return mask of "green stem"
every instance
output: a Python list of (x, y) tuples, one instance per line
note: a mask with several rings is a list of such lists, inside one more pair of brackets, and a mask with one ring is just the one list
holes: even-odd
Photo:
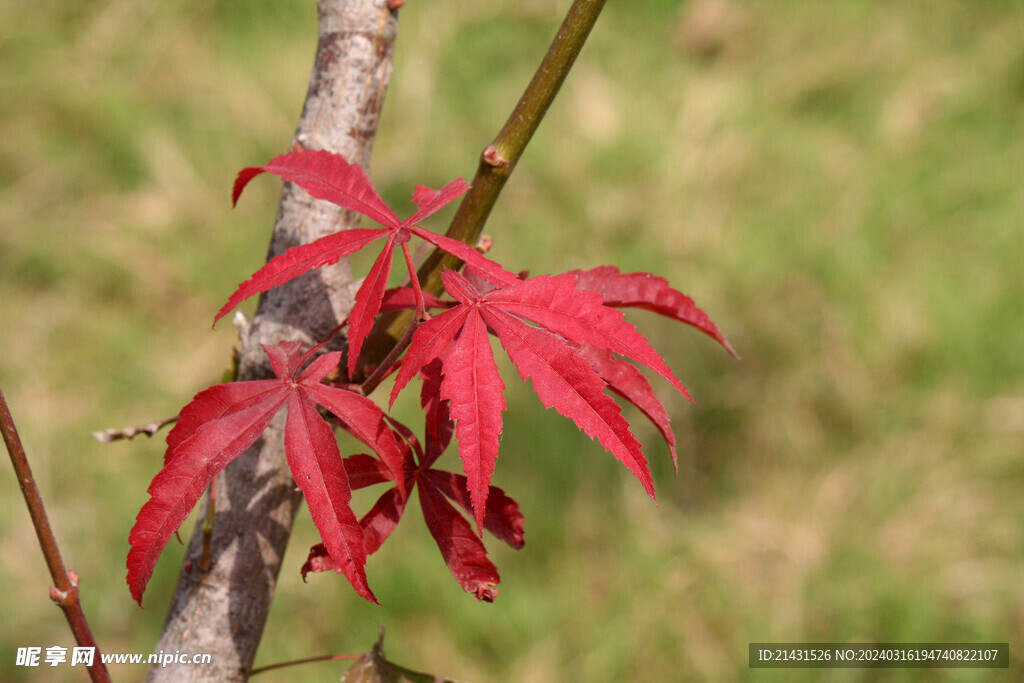
[(56, 587), (50, 590), (50, 596), (63, 611), (77, 643), (81, 647), (92, 647), (94, 654), (93, 665), (87, 668), (93, 681), (109, 683), (110, 679), (81, 606), (78, 588), (78, 577), (73, 571), (69, 571), (64, 564), (56, 538), (49, 523), (47, 513), (12, 416), (1, 389), (0, 392), (0, 428), (23, 494), (47, 565)]
[[(605, 0), (574, 0), (541, 63), (513, 111), (496, 137), (483, 151), (471, 188), (464, 197), (446, 235), (472, 245), (477, 241), (485, 223), (504, 186), (572, 67), (605, 4)], [(366, 365), (379, 364), (413, 321), (414, 313), (409, 311), (382, 316), (364, 349)], [(435, 249), (419, 268), (418, 275), (423, 291), (438, 295), (442, 289), (440, 274), (445, 267), (455, 269), (461, 267), (461, 261), (455, 257)]]
[(199, 570), (203, 572), (209, 572), (211, 564), (211, 541), (216, 517), (215, 508), (217, 485), (216, 477), (211, 483), (208, 490), (207, 515), (201, 527), (203, 538), (202, 552), (199, 559)]
[[(569, 10), (538, 69), (498, 135), (483, 151), (471, 189), (464, 198), (447, 232), (448, 236), (471, 244), (475, 243), (502, 189), (570, 71), (605, 4), (605, 0), (575, 0)], [(440, 274), (442, 267), (456, 268), (462, 263), (454, 257), (435, 250), (418, 271), (426, 290), (436, 295), (441, 291)]]

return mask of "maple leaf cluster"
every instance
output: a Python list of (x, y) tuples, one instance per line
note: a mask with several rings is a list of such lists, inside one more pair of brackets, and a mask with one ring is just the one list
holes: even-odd
[[(489, 338), (495, 336), (525, 383), (528, 379), (542, 404), (568, 418), (633, 472), (652, 499), (655, 489), (642, 448), (611, 392), (637, 407), (662, 434), (676, 463), (676, 443), (666, 410), (644, 375), (626, 358), (658, 374), (689, 399), (689, 394), (664, 360), (618, 309), (629, 307), (649, 310), (698, 328), (732, 352), (728, 342), (703, 311), (663, 279), (644, 273), (623, 274), (611, 266), (523, 279), (462, 242), (424, 229), (418, 224), (470, 189), (460, 177), (437, 191), (418, 185), (412, 197), (418, 211), (404, 221), (383, 201), (360, 167), (326, 151), (300, 151), (277, 156), (264, 166), (242, 169), (234, 185), (233, 202), (255, 176), (267, 171), (297, 184), (311, 195), (371, 218), (383, 228), (344, 230), (276, 256), (241, 284), (215, 318), (215, 322), (245, 299), (349, 255), (378, 240), (386, 241), (358, 291), (348, 323), (348, 355), (324, 351), (325, 341), (303, 352), (298, 341), (263, 347), (277, 379), (233, 382), (207, 388), (184, 407), (168, 437), (164, 465), (147, 490), (150, 495), (129, 535), (128, 585), (139, 604), (161, 551), (218, 473), (255, 443), (280, 409), (287, 408), (284, 449), (295, 483), (303, 493), (323, 543), (313, 547), (301, 572), (333, 570), (344, 574), (360, 596), (377, 603), (365, 573), (366, 558), (381, 546), (402, 517), (413, 489), (417, 492), (423, 517), (450, 570), (463, 589), (482, 600), (493, 601), (500, 578), (480, 538), (484, 529), (516, 549), (524, 546), (523, 517), (516, 502), (491, 483), (502, 430), (505, 391)], [(415, 378), (421, 379), (420, 402), (425, 416), (424, 443), (351, 384), (363, 345), (379, 313), (414, 308), (416, 326), (404, 355), (384, 372), (398, 371), (388, 407)], [(445, 269), (441, 277), (448, 299), (421, 290), (408, 243), (413, 235), (458, 258), (467, 265), (465, 273)], [(392, 482), (362, 519), (351, 508), (352, 490)], [(342, 457), (331, 423), (347, 431), (373, 451)], [(387, 289), (395, 247), (401, 251), (409, 272), (410, 286)], [(433, 468), (455, 435), (464, 475)]]

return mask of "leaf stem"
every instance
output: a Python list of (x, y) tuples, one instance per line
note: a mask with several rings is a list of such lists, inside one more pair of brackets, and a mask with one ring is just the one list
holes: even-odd
[(405, 330), (402, 336), (385, 358), (374, 370), (368, 378), (359, 385), (363, 396), (368, 396), (380, 383), (387, 375), (391, 368), (410, 344), (414, 333), (423, 320), (423, 316), (417, 316)]
[(0, 389), (0, 428), (30, 514), (44, 558), (55, 584), (50, 593), (51, 598), (60, 606), (79, 646), (94, 648), (93, 664), (87, 668), (93, 681), (109, 683), (110, 679), (81, 606), (78, 588), (79, 582), (76, 574), (65, 567), (55, 535), (49, 523), (47, 513), (3, 392)]
[(419, 282), (419, 278), (414, 265), (407, 242), (403, 242), (401, 246), (406, 263), (410, 273), (411, 284), (416, 298), (416, 318), (423, 320), (426, 308), (423, 293)]
[(202, 551), (198, 562), (200, 571), (205, 572), (209, 571), (211, 564), (211, 541), (216, 517), (215, 506), (217, 486), (217, 478), (214, 478), (209, 487), (208, 493), (207, 510), (207, 515), (201, 527), (203, 540)]
[[(605, 0), (574, 0), (542, 61), (520, 99), (496, 137), (482, 152), (472, 187), (463, 198), (445, 235), (472, 245), (477, 241), (485, 223), (504, 186), (567, 76), (605, 5)], [(383, 315), (363, 350), (369, 364), (385, 356), (414, 320), (413, 312), (403, 311)], [(460, 260), (436, 248), (418, 269), (418, 278), (424, 291), (438, 295), (442, 289), (440, 274), (445, 267), (456, 269), (462, 266)]]

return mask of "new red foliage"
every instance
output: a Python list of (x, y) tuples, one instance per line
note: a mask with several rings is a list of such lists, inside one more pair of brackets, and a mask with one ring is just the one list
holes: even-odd
[[(466, 476), (431, 468), (432, 464), (446, 448), (451, 437), (451, 423), (443, 401), (437, 402), (425, 393), (423, 397), (427, 413), (426, 450), (408, 428), (392, 419), (390, 423), (407, 446), (405, 453), (404, 485), (407, 490), (417, 489), (425, 522), (451, 572), (464, 590), (475, 595), (478, 600), (493, 601), (500, 579), (497, 569), (488, 558), (482, 541), (465, 519), (449, 501), (453, 501), (468, 512), (472, 511)], [(384, 492), (360, 522), (367, 554), (375, 553), (398, 524), (405, 510), (406, 501), (397, 486)], [(497, 487), (492, 487), (483, 520), (483, 527), (515, 549), (524, 547), (523, 517), (516, 502)], [(393, 473), (380, 466), (379, 461), (365, 454), (357, 454), (344, 459), (353, 489), (395, 480)], [(307, 573), (341, 569), (339, 564), (323, 543), (312, 547), (302, 570), (303, 578)], [(435, 367), (426, 369), (424, 386), (431, 386)]]
[(592, 269), (568, 271), (577, 278), (577, 287), (601, 293), (606, 305), (619, 308), (630, 307), (645, 309), (690, 325), (695, 327), (719, 342), (729, 353), (738, 358), (733, 348), (704, 311), (699, 308), (691, 298), (670, 287), (666, 280), (648, 273), (621, 273), (615, 266), (600, 266)]
[(231, 383), (214, 386), (198, 394), (184, 409), (176, 427), (168, 435), (164, 467), (149, 486), (150, 499), (142, 508), (129, 535), (128, 581), (133, 597), (141, 605), (142, 594), (163, 548), (215, 476), (258, 439), (275, 414), (287, 403), (288, 415), (285, 432), (286, 455), (296, 483), (305, 495), (315, 524), (326, 546), (360, 595), (377, 602), (367, 583), (364, 568), (366, 555), (358, 522), (349, 505), (351, 497), (350, 485), (334, 435), (317, 411), (316, 404), (324, 406), (351, 426), (350, 430), (376, 451), (390, 471), (400, 477), (404, 461), (403, 449), (385, 422), (386, 416), (372, 401), (355, 393), (319, 383), (339, 362), (341, 352), (324, 353), (300, 373), (301, 368), (322, 346), (314, 347), (302, 355), (297, 341), (264, 347), (279, 379)]
[[(353, 378), (361, 348), (379, 312), (415, 308), (418, 325), (400, 365), (390, 403), (417, 374), (422, 379), (420, 403), (425, 415), (424, 446), (403, 426), (362, 395), (321, 382), (340, 364), (341, 352), (318, 354), (323, 344), (302, 353), (295, 341), (264, 347), (278, 380), (224, 383), (200, 392), (181, 412), (176, 426), (168, 435), (164, 466), (155, 478), (129, 537), (128, 584), (138, 602), (162, 549), (216, 475), (257, 440), (276, 413), (286, 405), (285, 449), (292, 475), (305, 496), (323, 543), (313, 548), (302, 572), (333, 569), (344, 573), (359, 594), (376, 603), (364, 571), (365, 559), (386, 540), (404, 513), (409, 492), (416, 487), (424, 517), (448, 567), (464, 589), (489, 602), (497, 594), (498, 572), (487, 556), (480, 535), (486, 529), (516, 549), (523, 546), (523, 518), (515, 501), (490, 484), (501, 441), (505, 387), (492, 354), (490, 334), (504, 347), (523, 381), (530, 380), (544, 407), (556, 409), (625, 464), (653, 498), (653, 483), (642, 448), (609, 391), (635, 405), (660, 431), (676, 463), (676, 443), (666, 410), (644, 375), (620, 356), (656, 372), (689, 399), (685, 388), (657, 352), (616, 308), (642, 308), (696, 327), (735, 354), (723, 335), (693, 300), (648, 273), (622, 273), (612, 266), (520, 279), (464, 243), (425, 230), (417, 224), (466, 192), (469, 186), (459, 178), (437, 191), (417, 185), (413, 198), (418, 210), (403, 222), (380, 197), (360, 167), (333, 153), (301, 151), (278, 156), (264, 166), (242, 169), (234, 185), (234, 202), (252, 178), (266, 171), (298, 184), (312, 195), (371, 218), (384, 228), (344, 230), (290, 250), (270, 261), (237, 289), (215, 318), (215, 322), (244, 299), (344, 257), (383, 237), (387, 241), (357, 293), (349, 320), (348, 374)], [(441, 275), (452, 301), (422, 292), (407, 243), (413, 234), (469, 264), (466, 277), (448, 269)], [(350, 507), (351, 490), (386, 482), (395, 482), (359, 521)], [(325, 416), (371, 447), (378, 457), (358, 453), (343, 459)], [(466, 476), (431, 467), (448, 446), (454, 431)], [(396, 244), (401, 247), (412, 285), (386, 290)], [(475, 518), (477, 532), (455, 507), (453, 502)], [(430, 318), (426, 309), (446, 309)]]
[(309, 244), (292, 248), (270, 261), (239, 287), (215, 317), (215, 322), (248, 297), (281, 284), (313, 268), (331, 264), (382, 237), (387, 237), (385, 245), (356, 294), (354, 306), (350, 314), (348, 373), (353, 376), (361, 347), (380, 309), (390, 272), (395, 245), (401, 246), (418, 299), (418, 310), (422, 312), (424, 307), (407, 242), (415, 235), (470, 264), (497, 283), (514, 282), (515, 276), (464, 243), (426, 230), (417, 224), (466, 192), (470, 186), (460, 178), (452, 181), (439, 191), (417, 185), (412, 199), (419, 209), (412, 216), (402, 222), (374, 189), (361, 168), (330, 152), (304, 150), (277, 156), (264, 166), (242, 169), (236, 180), (232, 197), (235, 203), (250, 179), (263, 172), (271, 172), (299, 185), (311, 195), (371, 218), (385, 227), (381, 229), (344, 231), (323, 237)]
[[(493, 330), (525, 381), (529, 379), (545, 407), (556, 409), (623, 462), (639, 479), (653, 498), (653, 484), (642, 449), (616, 403), (603, 392), (608, 384), (581, 350), (607, 363), (602, 354), (619, 353), (660, 373), (685, 395), (689, 395), (659, 355), (618, 311), (604, 305), (599, 294), (577, 289), (575, 275), (541, 276), (482, 293), (467, 279), (451, 270), (441, 275), (445, 288), (460, 304), (432, 318), (416, 330), (391, 394), (391, 404), (407, 383), (425, 365), (440, 358), (443, 376), (439, 396), (450, 402), (478, 528), (481, 524), (501, 431), (504, 385), (500, 380), (486, 331)], [(647, 399), (654, 396), (635, 379), (617, 379), (623, 392)]]

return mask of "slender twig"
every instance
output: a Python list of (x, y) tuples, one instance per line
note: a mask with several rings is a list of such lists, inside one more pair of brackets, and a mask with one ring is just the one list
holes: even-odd
[(92, 436), (98, 441), (105, 443), (125, 439), (132, 439), (140, 434), (144, 434), (148, 437), (152, 437), (163, 427), (176, 422), (179, 416), (172, 417), (154, 421), (144, 425), (117, 429), (110, 429), (92, 432)]
[(88, 669), (91, 679), (98, 682), (110, 682), (109, 675), (102, 661), (93, 636), (81, 606), (78, 588), (78, 576), (65, 567), (55, 535), (49, 523), (44, 504), (30, 468), (25, 451), (2, 391), (0, 389), (0, 428), (23, 494), (47, 565), (55, 584), (49, 595), (63, 611), (77, 643), (81, 647), (93, 648), (93, 663)]
[[(605, 0), (575, 0), (569, 10), (541, 63), (520, 99), (498, 134), (482, 153), (472, 187), (463, 198), (446, 234), (469, 244), (475, 244), (502, 189), (563, 83), (605, 5)], [(367, 365), (381, 362), (412, 323), (415, 314), (407, 311), (383, 315), (363, 349)], [(419, 268), (418, 275), (423, 291), (438, 295), (442, 288), (440, 274), (445, 267), (456, 269), (461, 266), (461, 260), (436, 249)]]
[(250, 677), (260, 673), (291, 666), (322, 661), (343, 660), (356, 660), (363, 656), (359, 654), (333, 654), (331, 655), (324, 655), (282, 662), (256, 668), (249, 672)]

